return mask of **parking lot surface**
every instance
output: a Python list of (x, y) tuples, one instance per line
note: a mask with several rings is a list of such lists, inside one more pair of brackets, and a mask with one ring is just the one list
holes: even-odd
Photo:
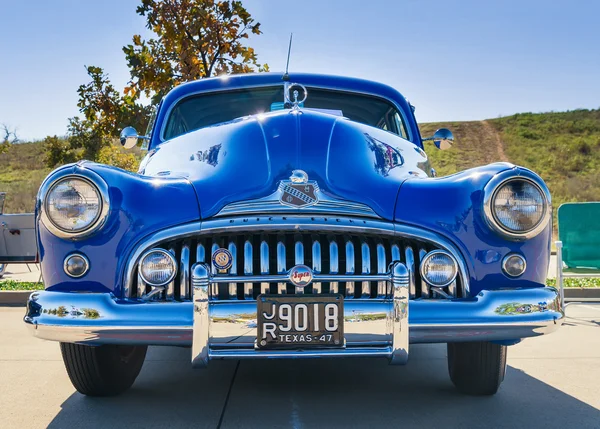
[(570, 305), (567, 309), (568, 320), (556, 334), (527, 340), (509, 349), (507, 376), (498, 394), (492, 397), (469, 397), (456, 393), (447, 375), (445, 345), (412, 345), (409, 365), (401, 367), (389, 366), (385, 360), (377, 360), (213, 361), (206, 370), (191, 370), (189, 349), (151, 347), (139, 378), (131, 390), (115, 398), (88, 398), (77, 393), (70, 384), (61, 359), (58, 344), (32, 338), (21, 320), (25, 308), (0, 307), (0, 428), (128, 428), (137, 427), (152, 428), (173, 427), (215, 428), (274, 427), (307, 428), (397, 427), (402, 428), (600, 428), (600, 304)]

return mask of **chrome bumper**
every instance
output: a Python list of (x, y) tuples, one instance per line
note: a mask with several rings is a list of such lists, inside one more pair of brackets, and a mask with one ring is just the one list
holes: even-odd
[[(564, 317), (558, 292), (552, 287), (539, 288), (483, 291), (472, 299), (438, 300), (408, 300), (408, 274), (403, 264), (397, 263), (392, 270), (393, 299), (347, 299), (344, 303), (344, 325), (345, 347), (338, 349), (317, 350), (261, 351), (255, 349), (256, 327), (256, 301), (211, 301), (208, 294), (209, 278), (205, 265), (195, 264), (192, 274), (194, 302), (145, 302), (120, 300), (108, 293), (87, 293), (35, 292), (29, 299), (25, 321), (32, 329), (34, 335), (43, 339), (92, 345), (113, 344), (192, 346), (192, 362), (194, 366), (205, 366), (210, 359), (282, 358), (381, 356), (401, 364), (408, 360), (408, 343), (436, 343), (474, 341), (511, 341), (553, 332), (561, 325)], [(360, 315), (370, 315), (369, 320), (360, 320)]]

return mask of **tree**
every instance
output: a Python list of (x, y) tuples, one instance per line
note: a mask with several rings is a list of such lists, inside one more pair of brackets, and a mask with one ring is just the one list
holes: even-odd
[(131, 82), (125, 90), (126, 94), (136, 97), (142, 92), (156, 103), (172, 88), (180, 83), (226, 73), (243, 73), (268, 70), (268, 65), (259, 65), (254, 49), (244, 45), (250, 34), (261, 35), (260, 23), (256, 22), (239, 1), (191, 0), (142, 0), (142, 4), (137, 9), (137, 13), (147, 18), (147, 26), (158, 36), (145, 41), (138, 35), (133, 35), (133, 43), (123, 48), (130, 70)]
[(107, 163), (134, 170), (136, 162), (130, 154), (125, 154), (115, 146), (119, 132), (124, 126), (132, 125), (140, 132), (145, 131), (151, 108), (140, 102), (142, 94), (156, 103), (173, 87), (184, 82), (224, 73), (240, 73), (268, 70), (268, 66), (259, 64), (254, 49), (245, 44), (250, 34), (261, 35), (260, 26), (242, 5), (241, 1), (191, 0), (142, 0), (136, 12), (146, 18), (146, 26), (156, 34), (156, 38), (143, 40), (140, 35), (133, 35), (132, 44), (123, 47), (130, 73), (131, 79), (122, 94), (115, 88), (102, 68), (94, 66), (85, 67), (91, 80), (78, 88), (79, 99), (78, 106), (83, 117), (69, 118), (68, 137), (66, 141), (53, 137), (46, 138), (46, 162), (51, 167), (64, 162), (71, 162), (80, 159), (89, 159)]
[(11, 144), (16, 143), (20, 141), (16, 133), (16, 129), (12, 129), (6, 124), (0, 124), (0, 131), (2, 138), (0, 141), (0, 154), (6, 152), (9, 148)]

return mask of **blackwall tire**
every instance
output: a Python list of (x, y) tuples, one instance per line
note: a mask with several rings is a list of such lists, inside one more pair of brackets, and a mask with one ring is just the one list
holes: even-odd
[(113, 396), (121, 393), (131, 387), (138, 375), (143, 365), (147, 350), (147, 346), (128, 346), (106, 345), (95, 347), (66, 343), (59, 343), (64, 363), (71, 382), (78, 392), (88, 396)]
[(492, 395), (496, 393), (505, 376), (507, 351), (507, 346), (500, 345), (488, 342), (468, 342), (464, 343), (448, 343), (447, 347), (448, 355), (448, 366), (450, 377), (454, 385), (460, 392), (471, 395)]

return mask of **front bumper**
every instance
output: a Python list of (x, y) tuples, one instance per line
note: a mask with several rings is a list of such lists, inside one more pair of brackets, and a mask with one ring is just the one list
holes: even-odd
[[(191, 346), (193, 366), (205, 366), (210, 359), (278, 358), (380, 356), (390, 358), (393, 363), (405, 363), (408, 358), (408, 343), (435, 343), (477, 341), (498, 341), (508, 343), (524, 338), (550, 333), (557, 329), (562, 323), (564, 316), (557, 290), (549, 287), (524, 289), (484, 290), (475, 297), (467, 299), (426, 299), (408, 300), (408, 275), (403, 264), (397, 262), (391, 277), (393, 297), (388, 299), (346, 299), (344, 303), (344, 326), (345, 346), (340, 349), (264, 351), (255, 349), (256, 329), (256, 301), (226, 301), (210, 300), (208, 295), (209, 275), (205, 265), (194, 265), (192, 276), (194, 302), (145, 302), (119, 299), (107, 293), (34, 292), (29, 299), (25, 319), (36, 337), (49, 340), (92, 345), (111, 344)], [(361, 320), (357, 315), (371, 315), (367, 320)]]

